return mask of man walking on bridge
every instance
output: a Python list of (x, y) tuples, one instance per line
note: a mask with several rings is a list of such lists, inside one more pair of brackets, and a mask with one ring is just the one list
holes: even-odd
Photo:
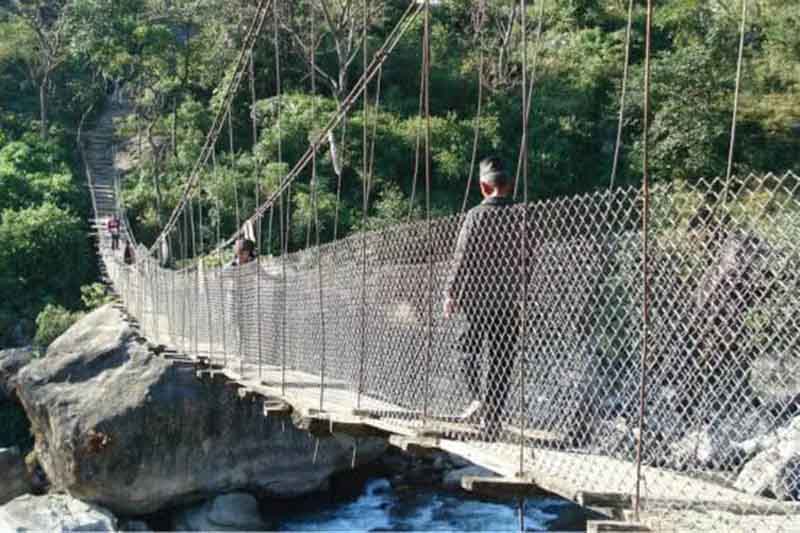
[[(484, 200), (465, 215), (457, 241), (452, 268), (446, 284), (444, 299), (445, 319), (462, 310), (469, 324), (459, 341), (464, 372), (470, 392), (475, 399), (463, 415), (465, 421), (470, 422), (481, 420), (484, 437), (495, 441), (501, 437), (501, 422), (511, 380), (514, 363), (514, 351), (518, 336), (519, 312), (517, 301), (521, 285), (521, 227), (523, 206), (515, 207), (511, 196), (513, 184), (501, 161), (496, 158), (489, 158), (480, 163), (480, 187)], [(481, 395), (482, 356), (484, 340), (487, 344), (488, 362), (487, 383), (485, 393)]]

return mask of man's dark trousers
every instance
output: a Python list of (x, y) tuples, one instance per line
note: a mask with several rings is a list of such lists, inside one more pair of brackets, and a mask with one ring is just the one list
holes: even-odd
[[(499, 423), (503, 414), (512, 378), (515, 350), (518, 338), (519, 320), (516, 312), (510, 309), (494, 313), (487, 312), (482, 316), (468, 316), (469, 325), (462, 335), (460, 341), (460, 348), (465, 357), (462, 361), (464, 373), (472, 398), (484, 400), (487, 425)], [(481, 393), (481, 379), (484, 360), (482, 356), (484, 340), (487, 344), (488, 378), (485, 393)]]

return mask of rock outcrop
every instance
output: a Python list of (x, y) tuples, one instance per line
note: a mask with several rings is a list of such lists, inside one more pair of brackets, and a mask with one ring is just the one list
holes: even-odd
[(221, 495), (199, 506), (186, 509), (176, 516), (174, 526), (175, 531), (249, 531), (270, 529), (263, 520), (259, 512), (257, 500), (251, 495), (246, 493), (231, 493)]
[[(334, 472), (351, 468), (353, 438), (337, 435), (320, 439), (314, 462), (316, 440), (294, 426), (288, 418), (264, 417), (260, 403), (239, 398), (234, 388), (221, 382), (200, 383), (192, 366), (172, 364), (146, 351), (116, 308), (107, 305), (87, 315), (51, 345), (45, 357), (33, 361), (19, 375), (19, 397), (32, 423), (38, 457), (54, 488), (64, 490), (78, 498), (103, 505), (118, 514), (139, 516), (166, 507), (209, 498), (224, 491), (247, 490), (279, 497), (293, 497), (320, 489)], [(370, 462), (384, 451), (386, 443), (379, 439), (361, 439), (358, 444), (358, 464)]]
[(30, 492), (32, 488), (24, 461), (19, 448), (15, 447), (9, 448), (0, 448), (0, 479), (2, 479), (2, 483), (0, 483), (0, 505), (4, 504), (23, 494)]
[(744, 465), (735, 482), (735, 487), (750, 494), (770, 496), (785, 500), (800, 500), (800, 417), (796, 417), (786, 426), (749, 444), (751, 451), (755, 451), (756, 455)]
[(29, 347), (24, 348), (13, 348), (0, 351), (0, 401), (16, 401), (16, 391), (17, 375), (21, 369), (29, 363), (33, 358), (33, 350)]
[(800, 358), (788, 350), (782, 353), (768, 352), (757, 356), (752, 365), (748, 380), (755, 396), (763, 403), (769, 406), (783, 407), (791, 405), (800, 406)]
[(63, 494), (50, 494), (42, 496), (23, 495), (0, 507), (0, 531), (37, 531), (60, 532), (93, 531), (117, 531), (117, 520), (109, 511), (99, 506), (89, 504)]

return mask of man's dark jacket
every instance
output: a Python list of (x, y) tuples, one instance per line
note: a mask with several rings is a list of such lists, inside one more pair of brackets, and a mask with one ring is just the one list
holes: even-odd
[(515, 205), (509, 197), (489, 197), (467, 213), (462, 224), (455, 249), (452, 267), (446, 285), (446, 294), (453, 298), (458, 308), (464, 311), (471, 321), (485, 316), (509, 313), (516, 310), (521, 288), (522, 272), (523, 226), (524, 206)]

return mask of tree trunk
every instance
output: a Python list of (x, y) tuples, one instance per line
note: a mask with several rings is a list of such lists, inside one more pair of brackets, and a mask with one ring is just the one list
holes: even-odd
[(177, 158), (177, 97), (173, 97), (172, 114), (171, 140), (171, 145), (173, 156)]
[(48, 137), (48, 96), (49, 76), (49, 72), (44, 75), (39, 87), (40, 111), (40, 135), (42, 139), (46, 141)]
[(258, 140), (258, 128), (256, 112), (256, 98), (255, 81), (254, 58), (254, 52), (252, 52), (250, 56), (249, 69), (251, 100), (252, 138), (253, 136), (253, 150), (255, 150)]
[(159, 172), (153, 172), (153, 178), (156, 200), (156, 210), (158, 226), (159, 233), (163, 227), (162, 212), (162, 196), (160, 186), (160, 180), (161, 176)]

